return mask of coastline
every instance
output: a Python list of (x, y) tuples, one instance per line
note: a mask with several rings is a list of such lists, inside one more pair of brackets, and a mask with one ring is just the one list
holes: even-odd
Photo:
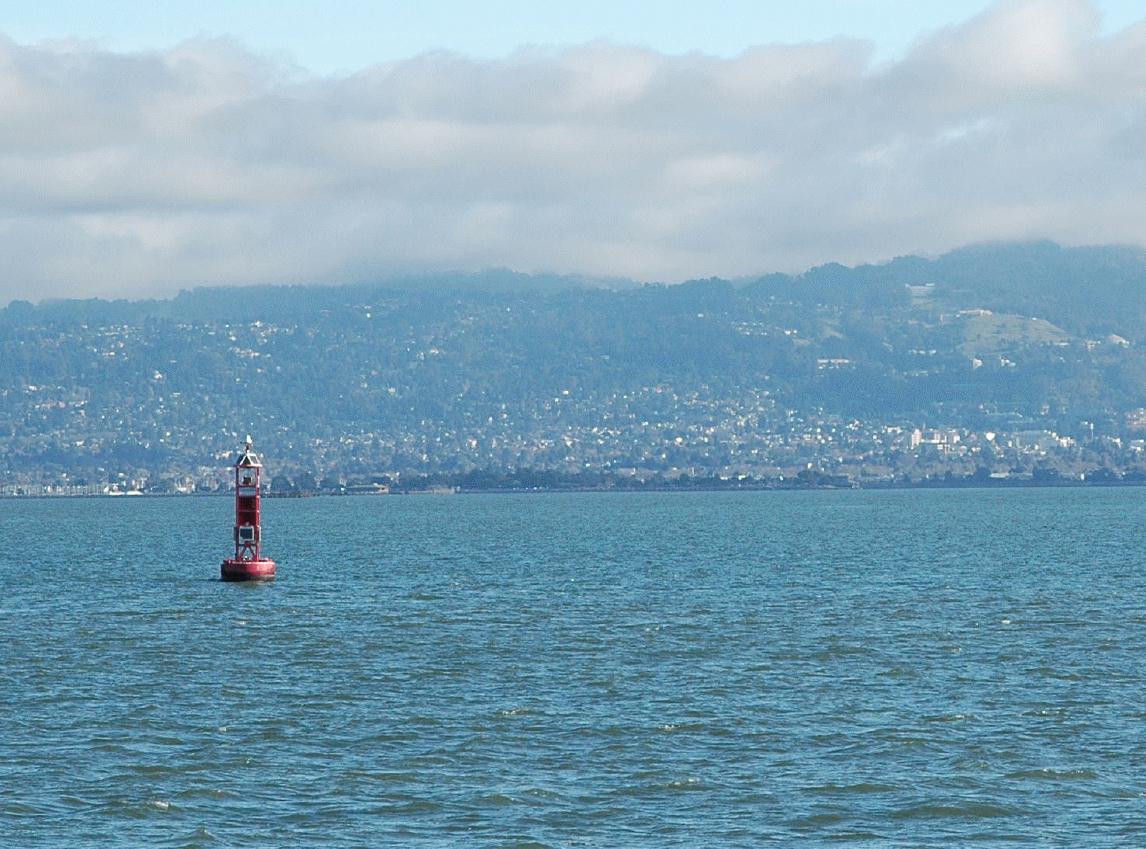
[[(715, 482), (710, 479), (694, 479), (686, 483), (658, 482), (631, 485), (497, 486), (476, 487), (466, 486), (415, 488), (394, 488), (387, 492), (340, 492), (330, 491), (267, 493), (264, 497), (271, 499), (336, 498), (370, 498), (397, 496), (505, 495), (513, 494), (608, 493), (725, 492), (797, 492), (801, 491), (964, 490), (1095, 488), (1130, 488), (1146, 486), (1146, 479), (1080, 480), (1041, 480), (1015, 477), (984, 481), (967, 479), (874, 482), (870, 481), (828, 482), (772, 481), (749, 482), (737, 481)], [(38, 493), (0, 493), (0, 500), (117, 499), (126, 497), (124, 493)], [(233, 498), (233, 491), (222, 490), (214, 492), (179, 493), (169, 492), (145, 492), (132, 494), (131, 499)]]

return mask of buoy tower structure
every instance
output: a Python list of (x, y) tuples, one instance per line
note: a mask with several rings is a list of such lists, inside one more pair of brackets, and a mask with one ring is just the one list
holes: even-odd
[(235, 480), (234, 556), (225, 560), (221, 568), (221, 576), (223, 581), (257, 581), (275, 579), (276, 565), (273, 560), (263, 557), (261, 546), (261, 508), (260, 504), (262, 463), (253, 449), (252, 438), (248, 435), (244, 446), (234, 464)]

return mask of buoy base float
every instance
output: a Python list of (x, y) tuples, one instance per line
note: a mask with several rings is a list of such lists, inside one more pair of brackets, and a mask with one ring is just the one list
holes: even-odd
[(270, 559), (244, 560), (228, 559), (222, 562), (221, 571), (221, 580), (226, 581), (266, 581), (275, 579), (276, 562)]

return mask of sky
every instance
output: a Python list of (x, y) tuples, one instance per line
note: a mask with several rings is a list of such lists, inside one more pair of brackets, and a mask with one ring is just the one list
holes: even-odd
[(196, 285), (353, 282), (410, 273), (495, 267), (664, 281), (796, 270), (829, 261), (869, 262), (989, 240), (1051, 238), (1067, 244), (1146, 243), (1146, 8), (1139, 0), (1012, 0), (948, 2), (893, 0), (670, 2), (543, 4), (520, 2), (218, 2), (139, 4), (71, 0), (66, 9), (0, 0), (0, 305), (14, 298), (162, 296)]
[[(163, 3), (114, 0), (71, 0), (66, 4), (0, 0), (0, 23), (10, 38), (23, 43), (55, 39), (87, 39), (113, 51), (163, 49), (195, 37), (232, 37), (259, 54), (281, 57), (318, 74), (348, 73), (379, 62), (403, 59), (430, 50), (447, 50), (478, 58), (500, 58), (525, 45), (568, 45), (603, 40), (674, 54), (697, 52), (730, 58), (755, 45), (828, 40), (839, 35), (871, 41), (876, 60), (900, 59), (919, 36), (980, 13), (991, 5), (985, 0), (712, 0), (702, 3), (677, 0), (580, 0), (576, 3), (539, 3), (534, 0), (422, 0), (418, 4), (403, 0), (243, 0), (167, 0)], [(1142, 0), (1103, 0), (1095, 3), (1104, 33), (1120, 29), (1144, 17)]]

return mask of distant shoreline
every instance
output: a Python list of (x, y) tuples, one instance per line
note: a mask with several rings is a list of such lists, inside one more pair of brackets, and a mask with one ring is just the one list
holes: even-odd
[[(1096, 488), (1130, 488), (1146, 486), (1146, 480), (1040, 481), (1017, 479), (999, 479), (991, 481), (936, 481), (835, 484), (742, 484), (714, 485), (702, 483), (679, 485), (658, 484), (626, 487), (605, 486), (525, 487), (456, 487), (452, 489), (395, 489), (385, 493), (342, 492), (268, 493), (263, 497), (277, 499), (337, 498), (474, 495), (541, 495), (571, 493), (640, 493), (853, 491), (966, 490)], [(233, 498), (233, 491), (198, 493), (142, 493), (128, 497), (123, 494), (0, 494), (0, 500), (138, 499)]]

